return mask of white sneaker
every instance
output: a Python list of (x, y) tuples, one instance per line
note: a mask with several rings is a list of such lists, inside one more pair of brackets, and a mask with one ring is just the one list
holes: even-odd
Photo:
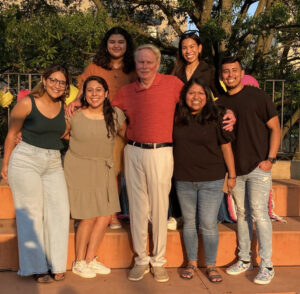
[(177, 228), (177, 222), (175, 218), (171, 217), (169, 217), (167, 224), (168, 230), (174, 230), (174, 232)]
[(258, 273), (254, 280), (254, 283), (265, 285), (265, 284), (269, 284), (273, 278), (275, 274), (275, 272), (273, 268), (271, 269), (265, 268), (261, 268)]
[(82, 261), (75, 261), (73, 264), (72, 268), (72, 272), (84, 278), (92, 278), (96, 277), (96, 273), (88, 266), (85, 260), (80, 260)]
[(247, 263), (244, 263), (244, 262), (240, 260), (226, 269), (226, 273), (230, 275), (238, 275), (246, 271), (252, 270), (253, 268), (253, 266), (251, 262)]
[(94, 272), (98, 274), (107, 275), (105, 274), (110, 274), (111, 270), (111, 269), (102, 264), (101, 262), (97, 261), (97, 257), (95, 257), (88, 265), (89, 268)]

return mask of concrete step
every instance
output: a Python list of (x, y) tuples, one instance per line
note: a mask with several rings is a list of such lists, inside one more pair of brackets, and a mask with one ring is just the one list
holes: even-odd
[(273, 197), (275, 208), (274, 206), (274, 211), (277, 215), (282, 216), (300, 216), (300, 180), (291, 179), (287, 180), (282, 179), (273, 180)]
[(272, 175), (273, 179), (296, 179), (300, 180), (300, 160), (294, 160), (290, 161), (278, 160), (273, 166), (272, 171)]
[[(274, 211), (277, 215), (282, 216), (300, 216), (300, 180), (290, 179), (286, 180), (275, 179), (273, 182), (273, 197), (275, 206)], [(11, 191), (7, 184), (2, 181), (0, 184), (0, 201), (1, 205), (0, 208), (0, 219), (8, 219), (15, 218), (15, 215), (13, 201)]]
[[(300, 217), (288, 217), (286, 223), (273, 222), (273, 263), (277, 266), (300, 266)], [(97, 253), (101, 261), (108, 266), (112, 268), (127, 268), (132, 266), (134, 254), (132, 247), (132, 243), (128, 225), (125, 225), (122, 229), (116, 230), (107, 229), (104, 239)], [(18, 266), (18, 257), (16, 227), (15, 220), (11, 219), (0, 220), (0, 269), (8, 269), (17, 270)], [(236, 257), (237, 242), (236, 231), (236, 224), (219, 224), (220, 240), (217, 261), (217, 266), (226, 266), (232, 263)], [(167, 261), (166, 267), (181, 267), (186, 261), (181, 229), (177, 231), (169, 231), (168, 236), (166, 257)], [(74, 222), (72, 221), (70, 225), (68, 262), (67, 266), (70, 270), (74, 256)], [(256, 266), (259, 262), (257, 238), (254, 231), (254, 236), (252, 245), (253, 259)], [(202, 243), (200, 240), (199, 245), (199, 265), (204, 267), (204, 259)], [(151, 240), (148, 247), (152, 247)]]
[(0, 209), (0, 219), (10, 219), (15, 218), (15, 214), (14, 207), (13, 199), (11, 191), (8, 185), (2, 180), (1, 179), (0, 186), (0, 204), (1, 202)]

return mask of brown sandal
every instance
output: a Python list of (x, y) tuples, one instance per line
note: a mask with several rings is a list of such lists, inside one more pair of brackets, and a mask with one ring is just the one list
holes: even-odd
[(43, 273), (45, 274), (34, 274), (33, 277), (34, 278), (36, 282), (41, 283), (50, 283), (54, 281), (52, 280), (50, 275), (47, 273)]
[[(220, 275), (215, 267), (210, 267), (206, 269), (206, 273), (208, 278), (210, 282), (215, 283), (219, 283), (223, 281), (222, 278), (222, 276)], [(215, 272), (218, 274), (212, 274), (210, 275), (211, 272)], [(218, 279), (220, 280), (215, 280)]]
[[(183, 279), (190, 280), (194, 277), (194, 273), (195, 273), (197, 269), (194, 265), (190, 264), (189, 264), (184, 268), (186, 269), (182, 271), (180, 275), (181, 278)], [(191, 270), (193, 271), (190, 271)]]

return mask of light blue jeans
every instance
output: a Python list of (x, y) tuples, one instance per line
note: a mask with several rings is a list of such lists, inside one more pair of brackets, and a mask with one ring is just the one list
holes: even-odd
[(54, 273), (61, 273), (66, 271), (66, 267), (68, 247), (69, 220), (70, 216), (67, 189), (63, 172), (60, 153), (58, 150), (50, 150), (36, 147), (21, 141), (21, 143), (16, 146), (11, 155), (8, 170), (8, 181), (13, 195), (17, 222), (19, 257), (19, 262), (20, 268), (18, 274), (22, 276), (43, 273), (50, 270)]
[(259, 246), (259, 254), (261, 258), (261, 267), (272, 267), (272, 263), (271, 259), (272, 253), (272, 226), (268, 212), (268, 208), (269, 194), (271, 187), (272, 180), (271, 175), (271, 171), (267, 172), (257, 168), (250, 172), (249, 174), (237, 177), (236, 185), (232, 192), (234, 198), (237, 206), (237, 216), (238, 220), (237, 225), (238, 229), (239, 259), (245, 261), (250, 261), (251, 259), (252, 221), (254, 221), (256, 225), (256, 230)]
[(183, 236), (189, 262), (198, 260), (198, 237), (199, 227), (200, 225), (203, 242), (206, 265), (215, 265), (219, 239), (219, 234), (217, 224), (217, 219), (218, 213), (223, 197), (222, 186), (223, 188), (224, 179), (220, 180), (203, 182), (194, 182), (176, 181), (176, 188), (179, 201), (183, 217)]

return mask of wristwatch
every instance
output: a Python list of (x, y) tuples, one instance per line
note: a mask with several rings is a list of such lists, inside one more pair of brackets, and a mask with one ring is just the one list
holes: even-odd
[(277, 163), (276, 162), (276, 158), (270, 157), (268, 157), (267, 160), (271, 162), (273, 164)]

